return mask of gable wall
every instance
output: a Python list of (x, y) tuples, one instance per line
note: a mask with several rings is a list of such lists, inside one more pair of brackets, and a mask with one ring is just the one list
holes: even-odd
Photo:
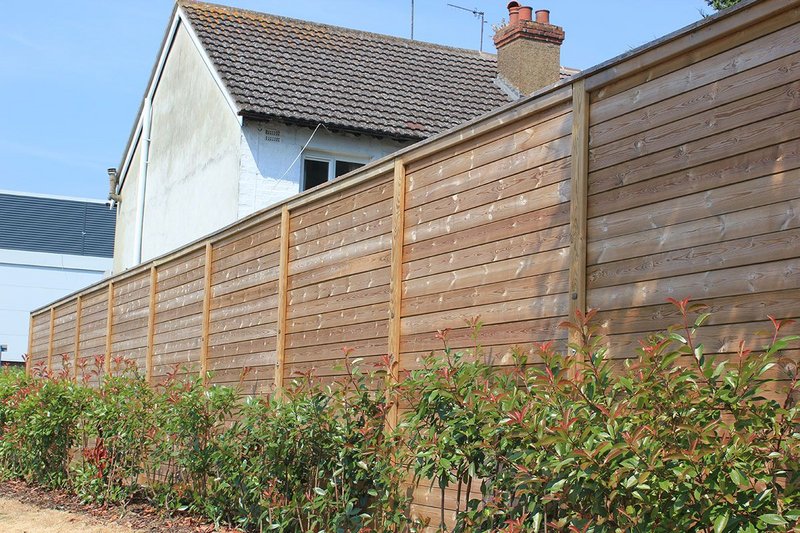
[[(233, 112), (209, 71), (185, 27), (178, 28), (153, 99), (151, 139), (148, 162), (142, 247), (142, 260), (147, 260), (178, 247), (235, 221), (238, 215), (238, 180), (240, 129), (239, 119)], [(136, 223), (136, 194), (139, 165), (130, 165), (124, 184), (115, 252), (115, 271), (135, 265), (134, 227)]]

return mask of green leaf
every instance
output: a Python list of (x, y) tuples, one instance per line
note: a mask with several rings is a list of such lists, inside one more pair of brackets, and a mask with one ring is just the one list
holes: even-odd
[(538, 533), (542, 520), (542, 512), (538, 512), (533, 515), (532, 519), (533, 523), (533, 528), (532, 532), (534, 533)]
[(729, 474), (731, 479), (737, 486), (742, 487), (748, 485), (748, 481), (746, 477), (734, 467)]
[(786, 520), (780, 515), (776, 514), (763, 514), (758, 519), (766, 524), (771, 525), (783, 526), (788, 524)]
[(729, 515), (727, 511), (725, 514), (718, 516), (714, 522), (714, 533), (722, 533), (725, 529), (729, 519)]

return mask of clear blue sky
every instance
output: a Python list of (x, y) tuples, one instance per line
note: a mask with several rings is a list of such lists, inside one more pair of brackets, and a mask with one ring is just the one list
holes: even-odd
[[(35, 2), (18, 1), (5, 3), (0, 26), (0, 189), (86, 197), (104, 198), (107, 193), (106, 168), (118, 166), (173, 6), (170, 0), (46, 0)], [(531, 0), (531, 7), (551, 9), (551, 22), (564, 27), (567, 37), (562, 49), (562, 65), (585, 69), (700, 19), (700, 11), (711, 12), (702, 0)], [(411, 0), (222, 0), (238, 7), (404, 37), (409, 37)], [(479, 22), (469, 13), (448, 7), (448, 3), (486, 11), (484, 50), (494, 52), (491, 27), (507, 15), (504, 0), (416, 0), (415, 38), (452, 46), (477, 49), (479, 44)]]

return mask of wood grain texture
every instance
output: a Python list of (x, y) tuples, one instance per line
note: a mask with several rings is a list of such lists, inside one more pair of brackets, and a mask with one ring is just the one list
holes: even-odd
[(53, 363), (54, 339), (55, 317), (55, 307), (50, 307), (49, 334), (48, 339), (47, 362), (47, 370), (52, 371), (53, 367)]
[(76, 299), (76, 314), (73, 351), (72, 372), (72, 378), (76, 381), (78, 378), (78, 363), (80, 348), (80, 334), (82, 315), (82, 310), (83, 296), (79, 294)]
[(278, 283), (278, 312), (277, 323), (276, 356), (274, 379), (276, 393), (280, 394), (284, 384), (286, 353), (288, 302), (288, 296), (289, 286), (288, 282), (289, 270), (289, 251), (292, 219), (288, 208), (284, 207), (281, 213), (280, 252)]
[[(390, 284), (388, 351), (391, 366), (388, 372), (395, 383), (399, 380), (400, 364), (400, 348), (402, 332), (402, 305), (403, 259), (406, 207), (405, 203), (406, 193), (406, 171), (404, 163), (401, 159), (395, 160), (392, 218)], [(398, 422), (397, 402), (393, 402), (391, 411), (388, 417), (388, 422), (392, 427), (396, 427)]]
[(202, 322), (201, 337), (202, 341), (200, 359), (200, 366), (201, 378), (204, 384), (208, 384), (208, 360), (210, 317), (210, 306), (212, 295), (212, 276), (213, 258), (214, 250), (211, 242), (207, 242), (205, 248), (204, 271), (203, 305), (202, 312)]
[[(589, 118), (590, 96), (586, 91), (584, 80), (579, 80), (573, 87), (571, 170), (569, 267), (569, 298), (568, 319), (577, 321), (578, 314), (586, 314), (586, 271), (587, 223), (589, 148)], [(570, 330), (569, 342), (577, 344), (581, 342), (580, 333), (574, 330)], [(576, 366), (573, 370), (578, 371), (580, 367)]]
[(106, 373), (109, 373), (111, 369), (111, 353), (113, 325), (114, 293), (114, 282), (110, 280), (108, 284), (106, 329), (105, 338), (106, 343), (105, 346), (105, 362), (104, 369)]

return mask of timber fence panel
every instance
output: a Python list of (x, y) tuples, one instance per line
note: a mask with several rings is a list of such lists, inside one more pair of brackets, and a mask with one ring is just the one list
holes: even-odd
[(486, 356), (498, 362), (507, 362), (511, 345), (563, 337), (556, 327), (567, 315), (570, 180), (571, 104), (569, 100), (502, 128), (500, 139), (493, 133), (471, 141), (468, 150), (452, 150), (436, 161), (433, 156), (408, 166), (407, 175), (401, 329), (402, 369), (416, 366), (418, 354), (440, 349), (443, 343), (435, 338), (437, 329), (449, 329), (448, 344), (455, 349), (470, 348), (474, 343), (467, 321), (479, 316), (483, 324), (479, 338)]
[(312, 371), (321, 381), (332, 381), (345, 374), (345, 347), (352, 349), (351, 358), (363, 358), (366, 365), (375, 362), (387, 354), (389, 326), (389, 296), (393, 187), (393, 174), (378, 175), (354, 187), (291, 210), (288, 248), (287, 307), (283, 380), (287, 381), (297, 374)]
[(111, 363), (113, 372), (118, 372), (123, 369), (119, 365), (126, 360), (131, 360), (142, 374), (146, 374), (147, 342), (147, 329), (149, 317), (150, 299), (150, 271), (144, 271), (114, 284), (111, 349)]
[[(800, 21), (796, 8), (779, 22), (762, 23), (754, 30), (775, 30), (754, 35), (727, 50), (612, 95), (592, 105), (589, 189), (588, 306), (601, 309), (598, 318), (607, 335), (612, 358), (633, 357), (636, 341), (646, 333), (673, 325), (681, 319), (665, 299), (690, 297), (711, 307), (712, 319), (698, 334), (708, 353), (735, 355), (739, 339), (750, 339), (749, 349), (760, 349), (771, 337), (767, 312), (779, 318), (797, 318), (800, 283), (800, 135)], [(635, 91), (636, 104), (629, 107)]]
[(36, 373), (47, 366), (48, 352), (50, 333), (50, 311), (47, 310), (31, 316), (31, 322), (29, 344), (29, 350), (27, 355), (26, 366), (29, 372)]
[(81, 317), (79, 328), (79, 351), (77, 359), (76, 376), (79, 381), (85, 381), (92, 384), (97, 384), (99, 376), (104, 373), (106, 339), (108, 312), (108, 294), (107, 285), (103, 285), (96, 290), (82, 296)]
[(216, 242), (212, 245), (214, 257), (211, 270), (211, 288), (208, 333), (208, 369), (211, 373), (211, 383), (240, 386), (243, 394), (258, 394), (270, 392), (274, 389), (278, 311), (278, 279), (280, 232), (280, 218), (272, 218), (260, 223), (245, 231)]
[(204, 293), (205, 247), (184, 256), (176, 258), (160, 266), (157, 270), (155, 316), (153, 334), (152, 383), (162, 382), (177, 370), (177, 375), (199, 375), (201, 359), (202, 314)]
[(73, 375), (72, 363), (74, 359), (75, 335), (75, 330), (77, 322), (77, 302), (74, 301), (54, 308), (53, 338), (52, 345), (51, 371), (54, 375), (68, 377)]

